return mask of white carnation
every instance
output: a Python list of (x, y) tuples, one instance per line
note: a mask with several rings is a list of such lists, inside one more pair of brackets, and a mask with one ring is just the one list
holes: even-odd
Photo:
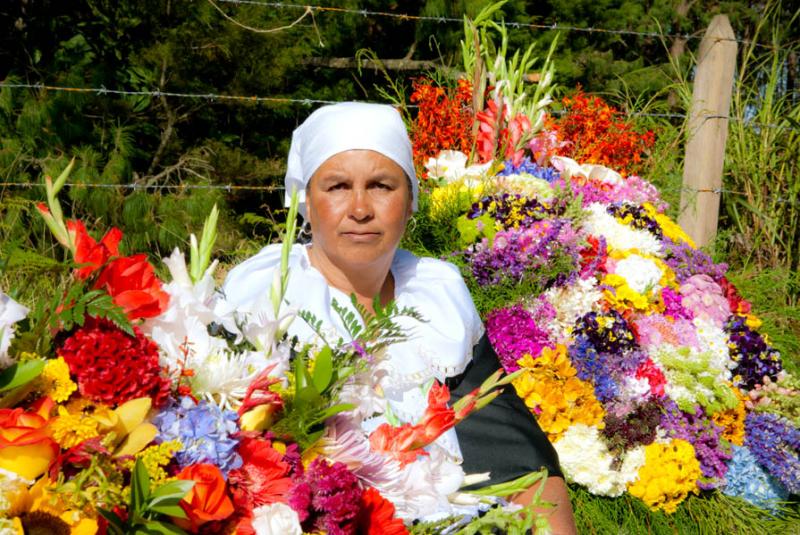
[(653, 260), (637, 255), (633, 254), (616, 262), (614, 269), (614, 273), (624, 278), (630, 288), (639, 293), (644, 295), (654, 289), (660, 287), (660, 280), (664, 274), (661, 269)]
[(619, 496), (625, 492), (628, 484), (636, 479), (639, 469), (645, 462), (644, 449), (642, 445), (625, 452), (618, 470), (613, 468), (615, 459), (608, 449), (597, 427), (583, 424), (574, 424), (568, 428), (562, 437), (554, 445), (558, 453), (561, 466), (568, 480), (586, 486), (592, 494), (614, 497)]
[(635, 229), (620, 222), (606, 211), (606, 205), (599, 203), (592, 203), (587, 207), (588, 215), (582, 227), (590, 234), (596, 236), (603, 236), (606, 240), (607, 245), (611, 248), (621, 250), (630, 250), (634, 249), (646, 254), (660, 256), (661, 244), (655, 236), (647, 231)]
[(597, 281), (594, 277), (586, 279), (579, 279), (574, 283), (567, 286), (554, 287), (546, 291), (544, 295), (556, 312), (556, 317), (545, 325), (542, 325), (557, 342), (562, 343), (566, 341), (577, 319), (592, 311), (599, 312), (601, 309), (602, 293), (597, 287)]

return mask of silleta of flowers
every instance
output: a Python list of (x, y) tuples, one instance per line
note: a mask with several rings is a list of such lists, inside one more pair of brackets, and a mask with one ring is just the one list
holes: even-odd
[[(716, 489), (770, 509), (799, 491), (800, 461), (798, 455), (797, 380), (782, 369), (781, 357), (758, 330), (761, 323), (725, 276), (726, 266), (713, 263), (665, 213), (666, 206), (655, 187), (626, 169), (616, 170), (559, 156), (558, 131), (546, 130), (534, 136), (522, 161), (506, 160), (498, 173), (468, 163), (467, 156), (448, 151), (427, 162), (432, 192), (432, 219), (443, 222), (458, 207), (457, 225), (462, 249), (449, 257), (460, 261), (503, 367), (510, 372), (522, 371), (513, 384), (554, 444), (568, 480), (586, 487), (593, 494), (614, 497), (627, 492), (643, 500), (651, 509), (673, 512), (688, 495)], [(630, 131), (625, 130), (624, 145), (630, 145)], [(636, 147), (650, 144), (648, 136)], [(639, 158), (626, 159), (633, 166)]]

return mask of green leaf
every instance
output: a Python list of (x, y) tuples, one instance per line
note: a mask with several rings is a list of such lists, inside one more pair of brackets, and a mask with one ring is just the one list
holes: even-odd
[(316, 417), (310, 424), (322, 423), (329, 418), (339, 413), (351, 410), (355, 408), (355, 405), (348, 403), (343, 403), (332, 406), (325, 410)]
[(163, 522), (157, 521), (148, 521), (142, 526), (137, 528), (135, 533), (139, 533), (143, 535), (186, 535), (186, 532), (177, 526)]
[(97, 508), (98, 513), (109, 522), (109, 527), (108, 532), (112, 535), (125, 535), (125, 526), (121, 519), (114, 513), (110, 511), (106, 510), (102, 508)]
[(314, 369), (312, 379), (312, 381), (318, 392), (324, 392), (329, 385), (333, 376), (333, 362), (332, 351), (329, 346), (325, 346), (316, 356), (314, 363)]
[(162, 485), (152, 492), (150, 496), (150, 500), (151, 506), (166, 499), (175, 498), (179, 501), (192, 489), (195, 484), (195, 482), (191, 480), (175, 480)]
[(148, 500), (150, 484), (150, 476), (143, 462), (138, 458), (135, 463), (131, 478), (131, 488), (130, 509), (129, 513), (133, 516), (139, 515), (143, 512), (146, 500)]
[(42, 359), (34, 359), (19, 363), (15, 363), (1, 373), (0, 374), (0, 392), (10, 390), (25, 385), (40, 375), (46, 362)]
[(147, 509), (150, 511), (169, 516), (183, 519), (188, 518), (184, 510), (179, 505), (175, 504), (162, 504), (155, 506), (151, 506)]

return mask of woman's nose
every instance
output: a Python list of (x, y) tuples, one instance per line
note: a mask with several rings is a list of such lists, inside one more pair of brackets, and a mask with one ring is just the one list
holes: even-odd
[(364, 221), (372, 218), (373, 214), (373, 209), (372, 204), (366, 190), (354, 189), (351, 194), (350, 205), (350, 217), (357, 221)]

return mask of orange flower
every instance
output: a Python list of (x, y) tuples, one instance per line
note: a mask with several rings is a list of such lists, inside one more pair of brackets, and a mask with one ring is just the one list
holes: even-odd
[(0, 468), (14, 472), (26, 479), (35, 479), (44, 473), (59, 453), (59, 447), (50, 434), (48, 426), (50, 419), (50, 413), (55, 405), (50, 397), (41, 398), (28, 412), (21, 408), (11, 409), (0, 409)]
[(103, 288), (112, 296), (114, 303), (118, 305), (124, 309), (130, 320), (154, 317), (162, 313), (167, 307), (169, 300), (169, 294), (162, 290), (161, 283), (155, 274), (153, 266), (148, 262), (146, 254), (137, 254), (131, 256), (118, 258), (112, 261), (102, 272), (96, 283), (96, 287)]
[(179, 504), (187, 515), (187, 519), (174, 519), (175, 523), (179, 526), (194, 533), (204, 524), (210, 521), (222, 520), (233, 514), (234, 509), (233, 504), (226, 490), (226, 483), (220, 470), (214, 465), (201, 463), (187, 466), (176, 475), (178, 479), (195, 481), (195, 484)]

